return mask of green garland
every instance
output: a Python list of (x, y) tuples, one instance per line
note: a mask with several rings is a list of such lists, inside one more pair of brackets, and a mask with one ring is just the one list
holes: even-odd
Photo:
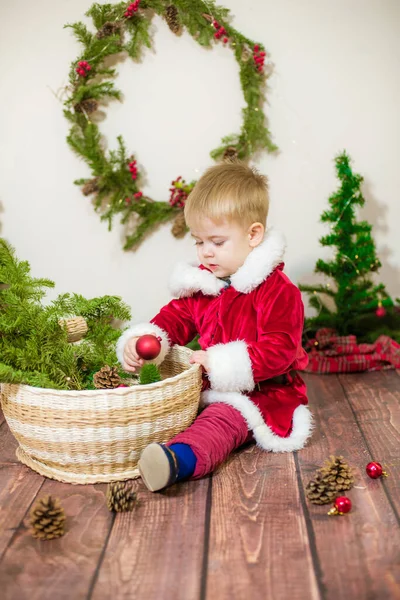
[(263, 109), (265, 83), (268, 75), (264, 70), (265, 52), (263, 44), (256, 44), (233, 28), (228, 21), (229, 9), (216, 6), (213, 0), (178, 0), (173, 3), (160, 0), (137, 0), (130, 4), (93, 4), (85, 15), (91, 17), (96, 31), (92, 33), (82, 22), (68, 24), (83, 47), (82, 54), (71, 64), (64, 114), (72, 125), (67, 140), (74, 151), (86, 161), (93, 177), (76, 180), (75, 184), (83, 186), (82, 190), (85, 196), (93, 195), (95, 208), (101, 215), (101, 220), (107, 220), (111, 229), (113, 217), (120, 213), (122, 223), (134, 230), (126, 237), (124, 249), (136, 248), (146, 234), (159, 224), (175, 217), (182, 223), (182, 211), (185, 200), (195, 182), (188, 184), (179, 177), (172, 184), (170, 202), (155, 201), (143, 195), (140, 189), (140, 175), (135, 158), (128, 153), (122, 138), (118, 136), (118, 149), (106, 152), (99, 128), (92, 119), (101, 104), (112, 99), (121, 99), (121, 94), (112, 81), (117, 71), (104, 65), (104, 59), (118, 53), (125, 52), (136, 61), (141, 59), (144, 46), (151, 47), (150, 26), (152, 17), (157, 14), (165, 18), (171, 30), (177, 35), (184, 26), (200, 45), (208, 47), (218, 42), (231, 47), (240, 69), (240, 78), (246, 106), (243, 110), (243, 121), (240, 133), (228, 135), (222, 139), (221, 145), (210, 153), (213, 159), (247, 159), (259, 149), (276, 150), (265, 124), (266, 120)]

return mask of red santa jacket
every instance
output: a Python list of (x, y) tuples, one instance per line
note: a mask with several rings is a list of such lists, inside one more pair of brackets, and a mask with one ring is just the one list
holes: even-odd
[(309, 359), (301, 344), (304, 310), (300, 292), (283, 272), (284, 238), (280, 233), (270, 229), (261, 244), (250, 252), (243, 265), (231, 277), (230, 287), (204, 267), (185, 264), (178, 265), (172, 277), (170, 289), (176, 298), (163, 307), (150, 323), (133, 326), (123, 333), (118, 343), (117, 354), (122, 363), (124, 345), (130, 337), (152, 332), (162, 338), (161, 353), (154, 362), (160, 364), (172, 344), (186, 345), (198, 333), (200, 347), (206, 351), (209, 359), (208, 390), (202, 392), (202, 404), (221, 402), (231, 405), (243, 415), (257, 443), (264, 449), (274, 451), (292, 451), (302, 448), (311, 432), (311, 415), (307, 407), (306, 387), (300, 375), (289, 376), (286, 385), (270, 379), (283, 374), (290, 374), (293, 370), (304, 369)]

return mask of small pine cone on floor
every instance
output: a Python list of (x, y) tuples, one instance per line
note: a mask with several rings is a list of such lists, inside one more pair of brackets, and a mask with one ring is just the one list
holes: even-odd
[(46, 496), (38, 500), (38, 501), (32, 509), (30, 515), (30, 522), (32, 529), (32, 536), (39, 539), (48, 540), (54, 539), (63, 536), (66, 517), (63, 509), (60, 503), (59, 499)]
[(107, 506), (110, 511), (119, 512), (127, 512), (132, 511), (136, 504), (137, 500), (135, 492), (133, 491), (132, 484), (128, 482), (113, 482), (108, 485), (106, 501), (107, 501)]

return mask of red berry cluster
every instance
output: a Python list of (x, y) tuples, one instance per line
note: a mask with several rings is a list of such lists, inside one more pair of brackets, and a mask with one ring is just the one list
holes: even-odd
[(260, 72), (263, 70), (266, 54), (264, 51), (260, 51), (260, 48), (258, 44), (256, 44), (253, 49), (253, 55), (254, 61), (258, 71)]
[(185, 202), (188, 196), (188, 192), (184, 188), (185, 182), (180, 175), (176, 180), (172, 181), (172, 186), (169, 191), (171, 192), (169, 202), (171, 206), (179, 208), (184, 208)]
[(140, 3), (141, 0), (135, 0), (135, 1), (129, 4), (124, 14), (125, 17), (127, 18), (131, 18), (134, 14), (138, 10)]
[(215, 19), (213, 23), (214, 28), (217, 30), (214, 35), (215, 40), (216, 39), (220, 39), (223, 35), (224, 36), (222, 40), (225, 45), (229, 40), (229, 39), (226, 35), (226, 31), (224, 27), (219, 24)]
[(78, 64), (78, 68), (77, 66), (76, 71), (80, 76), (84, 77), (87, 76), (92, 67), (91, 66), (87, 61), (79, 61)]
[[(133, 198), (137, 201), (141, 199), (139, 198), (142, 198), (143, 194), (144, 193), (140, 191), (133, 194)], [(127, 205), (130, 205), (132, 202), (132, 198), (130, 197), (126, 197), (125, 201)]]
[(136, 160), (132, 160), (134, 161), (129, 162), (128, 166), (131, 173), (132, 179), (137, 179), (138, 170), (136, 166), (137, 161)]

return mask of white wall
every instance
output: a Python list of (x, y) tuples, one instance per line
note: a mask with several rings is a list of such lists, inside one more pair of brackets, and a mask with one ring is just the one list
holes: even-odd
[[(294, 281), (309, 281), (317, 258), (331, 254), (319, 246), (318, 239), (327, 230), (318, 220), (337, 184), (332, 159), (344, 147), (353, 157), (355, 170), (365, 175), (364, 193), (369, 202), (362, 214), (374, 224), (374, 234), (383, 266), (380, 277), (392, 295), (400, 295), (400, 241), (396, 226), (400, 221), (398, 182), (400, 147), (399, 107), (400, 87), (400, 3), (396, 0), (226, 0), (236, 27), (250, 37), (265, 44), (275, 65), (266, 107), (274, 139), (281, 151), (278, 156), (264, 155), (257, 166), (270, 177), (272, 205), (269, 222), (286, 233), (288, 239), (287, 272)], [(132, 306), (134, 320), (149, 319), (168, 298), (167, 280), (172, 267), (180, 258), (195, 258), (191, 239), (174, 240), (166, 224), (134, 253), (121, 250), (122, 228), (117, 224), (110, 234), (72, 180), (89, 175), (86, 165), (75, 156), (64, 141), (69, 129), (55, 94), (66, 84), (70, 62), (78, 55), (79, 47), (64, 23), (82, 20), (91, 0), (41, 0), (37, 1), (1, 2), (0, 176), (1, 234), (15, 246), (19, 257), (29, 259), (34, 275), (55, 279), (56, 293), (75, 291), (86, 295), (119, 294)], [(117, 84), (126, 96), (123, 104), (111, 103), (101, 127), (112, 148), (120, 132), (147, 172), (147, 185), (142, 189), (156, 199), (167, 199), (170, 181), (180, 174), (190, 181), (213, 162), (207, 153), (219, 143), (221, 136), (238, 130), (243, 102), (236, 64), (229, 49), (221, 46), (209, 52), (201, 48), (186, 34), (179, 40), (157, 16), (154, 21), (154, 51), (146, 51), (143, 64), (122, 63)]]

